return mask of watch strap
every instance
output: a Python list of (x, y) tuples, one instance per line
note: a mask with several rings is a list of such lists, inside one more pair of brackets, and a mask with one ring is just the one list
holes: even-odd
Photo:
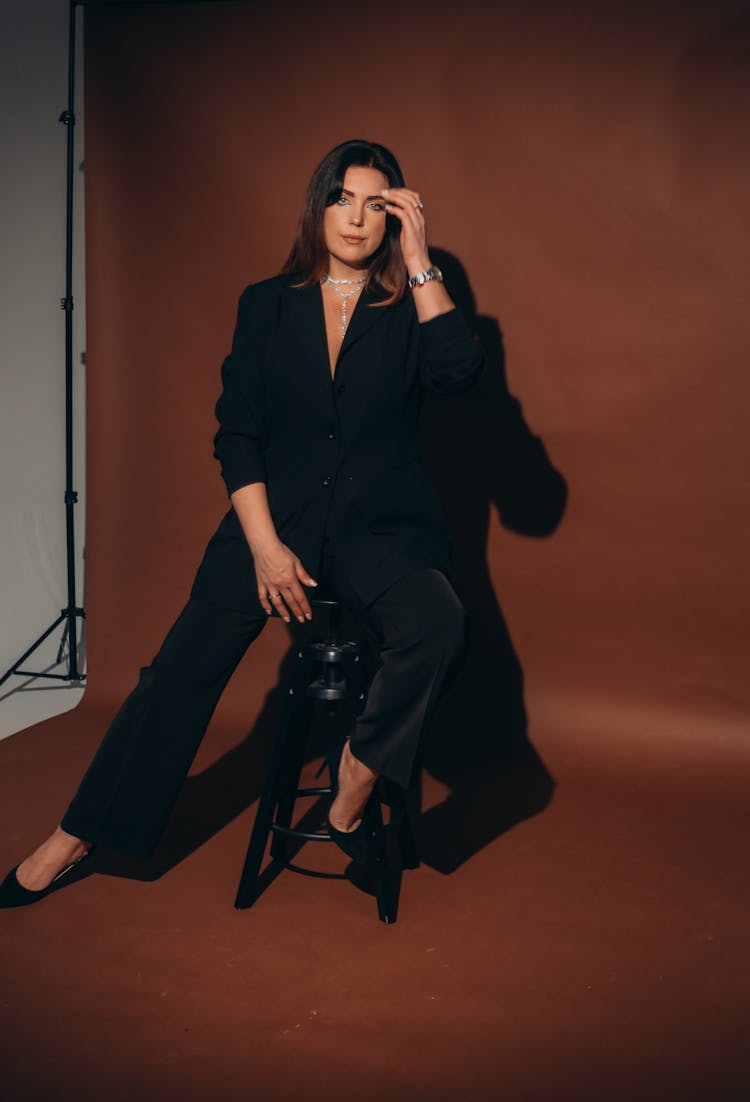
[(433, 265), (426, 270), (416, 273), (408, 279), (408, 285), (410, 289), (417, 285), (421, 285), (429, 281), (434, 280), (443, 281), (442, 273), (437, 266)]

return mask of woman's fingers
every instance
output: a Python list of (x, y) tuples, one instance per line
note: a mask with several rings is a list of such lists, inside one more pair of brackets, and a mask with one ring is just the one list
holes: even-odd
[(390, 213), (395, 214), (403, 221), (406, 217), (416, 226), (424, 226), (425, 222), (424, 216), (420, 207), (408, 197), (396, 196), (389, 191), (387, 194), (385, 204)]
[[(267, 599), (278, 613), (287, 623), (290, 622), (290, 614), (286, 603), (289, 599), (288, 590), (282, 588), (278, 590), (269, 590)], [(271, 612), (264, 601), (263, 597), (261, 597), (261, 602), (266, 612), (271, 615)]]
[(421, 212), (423, 205), (420, 194), (412, 189), (395, 187), (382, 189), (381, 194), (388, 197), (388, 201), (392, 200), (397, 203), (401, 202), (405, 204), (408, 203)]
[(294, 557), (293, 565), (298, 577), (291, 580), (287, 577), (277, 578), (275, 583), (267, 577), (258, 577), (258, 592), (260, 603), (268, 615), (272, 614), (272, 605), (286, 622), (290, 622), (290, 612), (301, 622), (312, 619), (312, 612), (307, 598), (298, 578), (305, 584), (313, 586), (318, 585), (303, 567), (299, 559)]
[(422, 205), (421, 198), (417, 192), (406, 188), (386, 188), (381, 191), (386, 200), (386, 208), (389, 213), (399, 218), (402, 224), (401, 235), (401, 246), (405, 259), (412, 257), (416, 258), (419, 254), (423, 253), (426, 247), (426, 237), (425, 220), (421, 210)]
[(306, 597), (299, 583), (297, 581), (281, 590), (288, 607), (301, 623), (306, 619), (311, 619), (312, 614)]
[(424, 227), (425, 223), (423, 212), (423, 205), (419, 193), (406, 189), (383, 189), (383, 193), (386, 200), (386, 206), (391, 214), (395, 214), (403, 221), (406, 215), (416, 228)]
[(424, 219), (420, 222), (421, 214), (412, 207), (407, 205), (397, 206), (390, 202), (386, 202), (386, 207), (389, 213), (394, 214), (402, 221), (402, 228), (407, 227), (416, 234), (424, 230)]
[(312, 614), (310, 606), (299, 579), (303, 580), (305, 584), (316, 585), (314, 581), (304, 568), (299, 559), (295, 556), (293, 562), (294, 569), (297, 576), (290, 582), (281, 586), (281, 593), (288, 607), (301, 623), (312, 618)]
[(258, 588), (258, 596), (262, 607), (267, 614), (271, 615), (274, 609), (280, 614), (287, 612), (280, 591), (259, 581)]
[(316, 587), (318, 584), (306, 570), (299, 558), (295, 556), (294, 562), (294, 566), (297, 576), (304, 585)]
[(306, 585), (316, 586), (317, 582), (306, 571), (298, 557), (285, 544), (275, 539), (271, 545), (253, 549), (253, 553), (259, 602), (268, 616), (275, 610), (288, 622), (290, 621), (289, 609), (301, 622), (312, 617), (311, 609), (301, 585), (300, 580)]
[[(290, 586), (283, 585), (277, 590), (269, 589), (268, 594), (268, 599), (279, 614), (287, 623), (290, 622), (290, 608), (300, 622), (304, 622), (304, 616), (298, 602), (294, 598)], [(266, 612), (269, 612), (261, 596), (261, 602)]]

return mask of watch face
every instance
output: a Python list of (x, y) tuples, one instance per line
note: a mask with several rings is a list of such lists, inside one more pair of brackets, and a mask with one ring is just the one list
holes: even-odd
[(442, 282), (443, 280), (443, 273), (436, 265), (432, 267), (435, 274), (436, 279)]

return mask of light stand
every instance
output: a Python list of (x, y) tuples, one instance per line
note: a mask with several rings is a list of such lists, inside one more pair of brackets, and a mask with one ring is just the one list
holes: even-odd
[[(73, 508), (79, 498), (73, 487), (73, 433), (72, 428), (73, 406), (72, 386), (73, 380), (73, 326), (72, 322), (73, 296), (72, 292), (74, 141), (74, 97), (76, 10), (79, 0), (70, 0), (69, 11), (68, 78), (68, 103), (58, 120), (67, 126), (67, 198), (66, 221), (66, 273), (65, 296), (61, 301), (61, 309), (65, 311), (65, 359), (66, 485), (64, 497), (66, 520), (67, 604), (55, 620), (0, 678), (0, 686), (13, 674), (69, 681), (83, 682), (86, 675), (78, 671), (77, 617), (85, 618), (85, 608), (76, 606), (75, 579), (75, 537)], [(60, 624), (65, 624), (57, 656), (57, 665), (62, 661), (66, 640), (68, 644), (68, 672), (64, 674), (24, 670), (20, 666)]]

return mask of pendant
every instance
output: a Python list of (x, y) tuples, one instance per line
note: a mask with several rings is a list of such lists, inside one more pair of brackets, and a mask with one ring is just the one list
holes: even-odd
[(345, 334), (348, 322), (348, 301), (351, 296), (357, 293), (362, 288), (357, 288), (347, 292), (340, 291), (335, 284), (338, 282), (346, 283), (357, 282), (364, 282), (364, 279), (360, 281), (347, 280), (335, 281), (326, 276), (325, 280), (333, 285), (336, 292), (341, 296), (342, 300), (341, 331), (343, 337)]

